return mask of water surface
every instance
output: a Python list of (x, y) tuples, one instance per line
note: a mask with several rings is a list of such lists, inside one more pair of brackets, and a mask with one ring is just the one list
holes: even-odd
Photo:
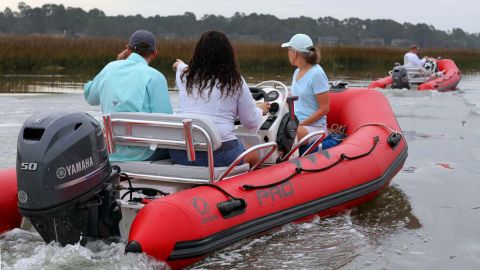
[[(267, 233), (246, 239), (212, 254), (190, 268), (195, 269), (417, 269), (480, 269), (480, 197), (477, 193), (480, 189), (480, 96), (480, 73), (473, 73), (464, 76), (459, 86), (460, 91), (443, 93), (434, 91), (382, 90), (390, 102), (409, 144), (409, 156), (404, 167), (392, 181), (392, 185), (372, 201), (341, 215), (323, 219), (317, 218), (305, 223), (292, 223)], [(62, 247), (52, 244), (45, 245), (38, 235), (16, 229), (0, 236), (1, 269), (161, 269), (164, 265), (151, 259), (144, 255), (134, 254), (123, 255), (124, 243), (114, 244), (94, 243), (87, 248), (77, 245)], [(44, 83), (24, 86), (38, 92), (26, 94), (0, 94), (0, 168), (15, 166), (16, 136), (24, 120), (31, 115), (48, 111), (86, 111), (96, 116), (100, 115), (99, 108), (89, 106), (84, 100), (81, 91), (81, 83), (55, 78), (42, 78)], [(340, 76), (355, 86), (367, 85), (369, 81), (356, 76)], [(172, 91), (171, 96), (176, 107), (176, 92)]]

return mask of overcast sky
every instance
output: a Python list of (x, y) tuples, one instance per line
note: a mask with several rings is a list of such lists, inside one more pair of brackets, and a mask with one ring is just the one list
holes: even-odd
[[(374, 0), (241, 0), (136, 0), (65, 0), (61, 1), (55, 0), (24, 0), (25, 3), (33, 7), (41, 6), (46, 3), (62, 4), (68, 7), (80, 7), (86, 10), (97, 8), (104, 11), (108, 15), (133, 15), (140, 14), (146, 17), (156, 15), (164, 16), (182, 14), (188, 11), (194, 13), (199, 18), (206, 14), (212, 14), (230, 17), (236, 12), (272, 14), (280, 18), (306, 16), (315, 18), (329, 16), (340, 19), (352, 17), (376, 19), (380, 18), (391, 19), (401, 23), (406, 22), (415, 23), (426, 23), (440, 30), (450, 30), (457, 27), (471, 33), (480, 33), (480, 0), (474, 0)], [(2, 12), (6, 6), (16, 10), (19, 0), (0, 0), (0, 8)]]

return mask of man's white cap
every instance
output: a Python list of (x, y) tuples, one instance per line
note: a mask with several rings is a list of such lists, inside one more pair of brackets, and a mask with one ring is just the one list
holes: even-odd
[(308, 35), (302, 34), (296, 34), (289, 40), (291, 41), (282, 44), (281, 47), (290, 47), (298, 51), (308, 53), (313, 46), (313, 44), (312, 40)]

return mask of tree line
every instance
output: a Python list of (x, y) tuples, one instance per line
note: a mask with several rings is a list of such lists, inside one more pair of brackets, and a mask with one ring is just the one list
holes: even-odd
[(104, 37), (106, 36), (127, 38), (136, 29), (146, 29), (165, 39), (194, 39), (207, 30), (215, 29), (225, 32), (233, 39), (260, 42), (280, 42), (284, 41), (296, 33), (304, 33), (310, 35), (316, 43), (334, 46), (388, 46), (405, 47), (412, 43), (418, 43), (421, 47), (434, 48), (480, 48), (480, 33), (467, 33), (458, 27), (448, 31), (437, 30), (434, 26), (422, 23), (418, 24), (405, 23), (401, 24), (393, 20), (381, 19), (367, 19), (351, 18), (340, 20), (330, 17), (311, 18), (307, 17), (280, 19), (272, 15), (252, 13), (253, 14), (236, 13), (231, 17), (226, 17), (219, 15), (208, 15), (198, 18), (191, 12), (187, 12), (182, 15), (144, 17), (140, 15), (130, 16), (108, 16), (102, 11), (98, 9), (93, 9), (86, 11), (81, 8), (69, 7), (53, 4), (46, 4), (40, 7), (32, 7), (23, 2), (19, 2), (17, 12), (7, 7), (0, 15), (0, 34), (45, 34), (52, 35)]

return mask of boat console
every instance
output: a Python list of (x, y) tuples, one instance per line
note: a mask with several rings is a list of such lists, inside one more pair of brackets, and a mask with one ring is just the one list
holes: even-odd
[[(270, 142), (276, 142), (279, 148), (266, 160), (264, 165), (269, 165), (277, 163), (284, 155), (291, 150), (295, 140), (298, 121), (294, 115), (288, 112), (293, 111), (293, 103), (296, 97), (289, 97), (289, 88), (284, 84), (277, 81), (264, 81), (250, 88), (252, 95), (257, 102), (268, 102), (272, 105), (269, 111), (263, 118), (263, 123), (257, 132), (253, 132), (247, 129), (237, 122), (235, 128), (235, 136), (246, 145), (252, 146)], [(262, 156), (266, 150), (260, 150)]]

